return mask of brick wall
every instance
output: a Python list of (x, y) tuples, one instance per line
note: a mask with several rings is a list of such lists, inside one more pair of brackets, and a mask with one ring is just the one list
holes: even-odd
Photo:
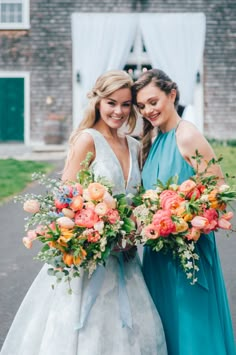
[[(88, 2), (84, 0), (32, 0), (30, 5), (31, 11), (31, 27), (29, 31), (0, 31), (0, 70), (23, 70), (31, 72), (31, 142), (42, 141), (44, 134), (44, 122), (50, 117), (64, 119), (64, 136), (66, 140), (71, 130), (72, 116), (72, 52), (71, 29), (71, 13), (76, 12), (181, 12), (204, 12), (207, 20), (207, 29), (204, 59), (204, 83), (205, 103), (204, 132), (209, 137), (227, 139), (236, 138), (236, 121), (235, 117), (236, 107), (235, 91), (236, 87), (236, 2), (232, 0), (210, 0), (206, 1), (194, 0), (190, 1), (168, 0), (157, 1), (147, 0), (108, 0), (104, 1), (92, 0)], [(52, 104), (47, 104), (47, 97), (52, 97)]]

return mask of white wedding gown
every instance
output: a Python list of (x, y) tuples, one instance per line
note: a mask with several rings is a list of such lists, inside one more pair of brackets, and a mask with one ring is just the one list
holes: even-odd
[[(68, 285), (64, 283), (58, 283), (53, 291), (51, 287), (54, 279), (47, 275), (47, 264), (43, 267), (35, 279), (24, 299), (16, 315), (2, 348), (1, 355), (167, 355), (165, 339), (161, 321), (144, 281), (138, 256), (128, 262), (122, 263), (119, 252), (116, 256), (110, 256), (105, 268), (101, 265), (89, 280), (86, 272), (79, 278), (73, 279), (72, 284), (73, 295), (68, 294)], [(92, 165), (96, 175), (105, 176), (115, 184), (114, 193), (130, 193), (135, 192), (134, 187), (140, 183), (140, 176), (137, 157), (140, 144), (133, 138), (127, 136), (130, 155), (130, 170), (126, 187), (121, 166), (115, 154), (101, 133), (93, 129), (84, 130), (93, 136), (95, 144), (96, 158)]]

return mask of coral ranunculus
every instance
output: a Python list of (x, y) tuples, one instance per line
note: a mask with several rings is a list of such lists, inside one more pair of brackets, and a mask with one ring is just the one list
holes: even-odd
[(27, 237), (23, 237), (22, 242), (23, 240), (23, 243), (27, 249), (33, 248), (32, 247), (32, 245), (33, 243), (31, 239)]
[(189, 232), (186, 236), (187, 239), (190, 240), (194, 240), (195, 242), (200, 238), (201, 232), (199, 229), (192, 227), (189, 231)]
[(163, 210), (171, 210), (175, 209), (179, 207), (183, 201), (183, 198), (180, 197), (176, 191), (168, 190), (164, 190), (160, 195), (160, 204)]
[(93, 209), (89, 208), (85, 209), (81, 209), (83, 210), (77, 212), (75, 216), (75, 223), (76, 225), (81, 227), (92, 228), (94, 225), (98, 220), (99, 219), (98, 216)]
[(100, 201), (104, 196), (106, 190), (104, 186), (102, 184), (94, 182), (95, 183), (90, 183), (88, 187), (88, 192), (90, 196), (91, 200)]
[(120, 218), (119, 214), (117, 210), (112, 210), (112, 209), (108, 211), (107, 214), (108, 221), (112, 224), (115, 224), (118, 220), (119, 222)]
[(167, 236), (173, 232), (177, 231), (176, 230), (176, 227), (174, 223), (171, 218), (171, 214), (170, 211), (159, 210), (154, 214), (153, 219), (153, 224), (158, 231), (160, 236)]

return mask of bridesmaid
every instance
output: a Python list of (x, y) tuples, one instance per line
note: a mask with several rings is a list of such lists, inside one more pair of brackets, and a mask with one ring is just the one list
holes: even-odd
[[(169, 355), (236, 355), (235, 345), (230, 313), (218, 252), (216, 246), (214, 232), (200, 238), (195, 246), (200, 257), (198, 281), (194, 286), (189, 283), (177, 260), (173, 260), (171, 253), (165, 254), (152, 251), (149, 247), (145, 247), (143, 263), (143, 270), (145, 279), (155, 304), (163, 322)], [(215, 156), (213, 150), (204, 137), (193, 124), (181, 119), (176, 111), (179, 99), (179, 93), (177, 85), (162, 70), (152, 69), (142, 74), (133, 86), (133, 92), (134, 102), (144, 120), (143, 145), (143, 159), (144, 163), (142, 177), (145, 189), (151, 189), (158, 179), (165, 183), (169, 177), (178, 174), (180, 183), (194, 175), (195, 162), (192, 158), (195, 154), (196, 149), (203, 155), (204, 159), (209, 160)], [(218, 175), (221, 183), (223, 183), (223, 175), (219, 166), (214, 166), (210, 173)], [(158, 134), (152, 145), (153, 128), (158, 128)], [(205, 168), (202, 163), (200, 169)]]

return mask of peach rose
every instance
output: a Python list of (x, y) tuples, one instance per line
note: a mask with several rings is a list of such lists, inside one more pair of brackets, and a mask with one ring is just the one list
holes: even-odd
[(75, 223), (69, 218), (67, 217), (60, 217), (56, 220), (59, 225), (60, 226), (64, 228), (72, 229), (73, 228)]
[(95, 207), (95, 212), (98, 213), (96, 214), (100, 216), (104, 216), (106, 215), (108, 211), (108, 207), (106, 203), (102, 202), (98, 203)]
[(75, 214), (75, 212), (68, 208), (64, 208), (62, 209), (62, 213), (63, 213), (65, 217), (72, 218), (70, 219), (74, 218)]
[(112, 210), (112, 209), (108, 211), (107, 214), (108, 221), (112, 224), (115, 224), (118, 220), (119, 222), (120, 218), (119, 214), (117, 210)]
[(193, 181), (189, 179), (185, 181), (179, 186), (178, 191), (184, 194), (185, 195), (189, 193), (191, 191), (196, 187), (196, 183)]
[(71, 202), (70, 202), (69, 206), (73, 211), (77, 211), (82, 209), (83, 205), (83, 198), (81, 196), (77, 195), (78, 196), (73, 197)]
[(94, 182), (95, 183), (90, 183), (88, 187), (88, 191), (89, 195), (92, 200), (98, 201), (102, 199), (103, 199), (106, 190), (105, 188), (102, 184)]
[(34, 214), (38, 212), (39, 212), (40, 208), (40, 206), (39, 201), (31, 199), (33, 200), (28, 200), (24, 202), (23, 207), (24, 211)]
[(111, 195), (108, 191), (105, 191), (103, 198), (103, 202), (105, 202), (107, 204), (108, 208), (113, 209), (115, 209), (117, 204), (116, 201)]
[(90, 233), (87, 235), (87, 238), (88, 242), (95, 243), (100, 239), (100, 234), (96, 231), (94, 231)]

